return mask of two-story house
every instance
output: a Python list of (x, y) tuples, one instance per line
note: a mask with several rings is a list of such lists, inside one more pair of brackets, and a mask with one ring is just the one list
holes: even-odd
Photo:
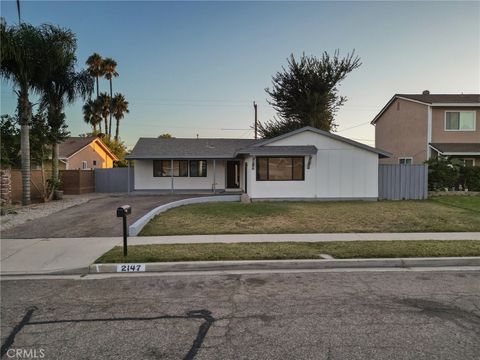
[(375, 127), (375, 146), (394, 154), (389, 158), (380, 159), (380, 163), (387, 164), (421, 164), (432, 157), (440, 155), (455, 157), (462, 159), (465, 164), (480, 166), (480, 94), (430, 94), (428, 90), (420, 94), (395, 94), (371, 122)]

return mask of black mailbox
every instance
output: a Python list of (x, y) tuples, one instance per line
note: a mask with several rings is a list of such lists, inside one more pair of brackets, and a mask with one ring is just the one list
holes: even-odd
[(117, 217), (119, 217), (123, 218), (123, 240), (124, 256), (127, 256), (127, 238), (128, 234), (127, 223), (127, 215), (131, 214), (131, 206), (129, 205), (124, 205), (117, 208)]
[(131, 206), (129, 205), (124, 205), (117, 208), (117, 217), (123, 217), (123, 216), (131, 214)]

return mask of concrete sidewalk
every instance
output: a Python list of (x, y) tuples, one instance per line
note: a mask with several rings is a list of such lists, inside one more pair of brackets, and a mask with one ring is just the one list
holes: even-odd
[[(54, 238), (32, 239), (1, 239), (1, 271), (2, 275), (13, 274), (23, 274), (57, 272), (78, 269), (86, 269), (101, 255), (117, 245), (122, 245), (122, 237), (99, 237), (97, 238)], [(288, 241), (303, 242), (341, 241), (422, 240), (480, 240), (480, 233), (382, 233), (320, 234), (261, 234), (239, 235), (211, 235), (144, 237), (131, 237), (128, 241), (129, 245), (151, 244), (220, 243), (251, 242), (283, 242)]]

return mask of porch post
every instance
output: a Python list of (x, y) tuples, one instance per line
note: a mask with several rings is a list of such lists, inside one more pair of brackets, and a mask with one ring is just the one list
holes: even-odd
[(174, 190), (174, 184), (173, 169), (173, 159), (171, 159), (171, 168), (170, 166), (171, 172), (171, 191), (173, 194)]
[(216, 159), (213, 159), (213, 191), (215, 195), (216, 192)]
[(127, 160), (127, 186), (128, 186), (127, 190), (127, 194), (130, 195), (130, 162), (131, 161)]

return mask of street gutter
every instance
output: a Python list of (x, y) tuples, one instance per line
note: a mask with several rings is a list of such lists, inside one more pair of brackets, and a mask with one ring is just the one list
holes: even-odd
[(264, 271), (307, 270), (334, 269), (399, 268), (410, 268), (459, 267), (480, 267), (480, 257), (437, 257), (435, 258), (390, 258), (368, 259), (349, 259), (273, 260), (235, 261), (204, 261), (182, 262), (162, 262), (141, 264), (143, 271), (119, 271), (120, 265), (134, 265), (132, 264), (93, 264), (87, 267), (72, 269), (61, 269), (44, 272), (2, 272), (1, 277), (25, 275), (80, 275), (110, 273), (128, 274), (144, 272), (155, 272), (159, 273), (182, 272), (235, 271)]

